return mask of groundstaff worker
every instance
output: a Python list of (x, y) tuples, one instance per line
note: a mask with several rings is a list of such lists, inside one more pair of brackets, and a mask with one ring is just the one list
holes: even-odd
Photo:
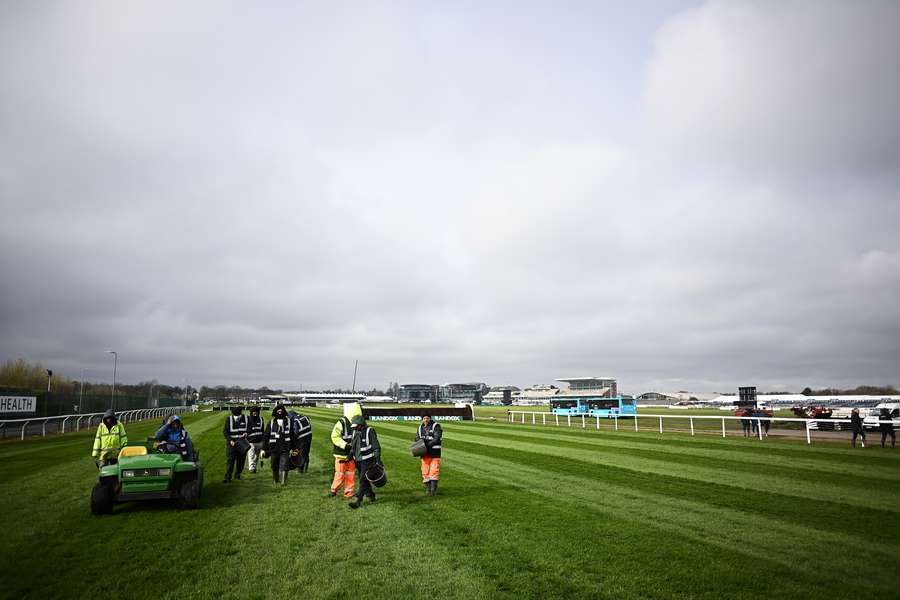
[(373, 502), (375, 501), (375, 494), (371, 484), (365, 475), (369, 468), (380, 461), (380, 445), (375, 430), (367, 425), (365, 419), (361, 414), (352, 418), (353, 436), (351, 443), (351, 452), (357, 466), (359, 484), (355, 497), (349, 504), (349, 508), (356, 509), (361, 505), (364, 497)]
[(226, 450), (227, 462), (224, 483), (230, 483), (234, 470), (234, 478), (239, 480), (244, 467), (246, 452), (248, 428), (247, 417), (242, 414), (243, 407), (238, 406), (231, 409), (232, 414), (226, 419), (223, 431), (226, 442)]
[(195, 461), (195, 454), (193, 444), (178, 415), (174, 415), (169, 417), (163, 425), (156, 433), (154, 437), (157, 441), (157, 448), (159, 452), (173, 454), (177, 453), (181, 455), (183, 460), (191, 462)]
[(345, 403), (343, 407), (344, 414), (335, 424), (331, 433), (331, 439), (333, 446), (333, 455), (335, 459), (334, 475), (329, 494), (334, 497), (343, 487), (343, 497), (348, 498), (353, 497), (355, 482), (356, 463), (350, 453), (352, 436), (351, 419), (358, 414), (362, 414), (358, 403)]
[(304, 415), (291, 411), (289, 413), (294, 428), (293, 432), (297, 442), (298, 453), (292, 461), (300, 474), (308, 471), (310, 449), (312, 440), (312, 430), (309, 418)]
[(421, 457), (421, 472), (425, 489), (427, 495), (432, 496), (436, 495), (438, 482), (440, 473), (442, 429), (439, 423), (432, 420), (431, 415), (424, 415), (421, 423), (416, 432), (416, 441), (424, 440), (426, 448), (426, 454)]
[(92, 456), (99, 466), (104, 466), (116, 463), (120, 449), (127, 444), (127, 435), (123, 424), (118, 421), (113, 410), (109, 409), (105, 412), (97, 430), (93, 446)]
[(262, 462), (260, 455), (262, 451), (264, 438), (265, 422), (260, 414), (260, 406), (253, 406), (249, 409), (247, 441), (251, 444), (248, 451), (249, 473), (257, 473), (257, 464)]
[(291, 455), (297, 453), (297, 441), (293, 434), (293, 429), (292, 421), (283, 405), (277, 405), (272, 412), (272, 418), (265, 431), (263, 451), (266, 456), (270, 457), (273, 477), (273, 482), (277, 484), (286, 485), (291, 462)]

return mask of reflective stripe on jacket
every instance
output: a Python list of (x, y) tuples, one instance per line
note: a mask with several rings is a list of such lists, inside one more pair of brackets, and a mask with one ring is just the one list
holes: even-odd
[(349, 420), (345, 417), (341, 417), (335, 424), (331, 433), (331, 440), (333, 444), (333, 454), (336, 458), (345, 459), (349, 458), (350, 449), (350, 443), (352, 439), (352, 432)]
[(420, 424), (417, 429), (416, 436), (416, 440), (423, 439), (425, 440), (427, 451), (426, 456), (437, 458), (441, 457), (442, 427), (436, 422), (432, 421), (427, 427), (425, 424)]
[(265, 426), (265, 422), (262, 416), (252, 416), (252, 415), (248, 417), (248, 440), (252, 443), (258, 443), (263, 441)]
[(233, 440), (240, 438), (246, 433), (248, 428), (247, 421), (247, 417), (244, 415), (229, 415), (226, 420), (223, 432), (226, 439)]
[(109, 455), (117, 455), (120, 449), (127, 444), (127, 436), (123, 424), (117, 421), (111, 428), (108, 428), (105, 423), (101, 422), (96, 433), (91, 457), (104, 459)]
[(354, 448), (354, 458), (357, 462), (369, 460), (373, 458), (377, 460), (380, 456), (380, 445), (375, 432), (371, 427), (366, 426), (362, 429), (356, 431), (353, 444)]

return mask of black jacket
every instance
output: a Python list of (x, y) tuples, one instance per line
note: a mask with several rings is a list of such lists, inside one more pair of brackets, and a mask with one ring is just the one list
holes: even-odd
[(297, 441), (293, 430), (291, 418), (286, 415), (282, 418), (273, 417), (266, 426), (263, 441), (263, 450), (268, 453), (279, 453), (288, 452), (297, 448)]
[(429, 425), (420, 424), (417, 429), (416, 436), (416, 440), (424, 439), (427, 450), (426, 455), (430, 457), (441, 457), (442, 427), (436, 422), (432, 421)]

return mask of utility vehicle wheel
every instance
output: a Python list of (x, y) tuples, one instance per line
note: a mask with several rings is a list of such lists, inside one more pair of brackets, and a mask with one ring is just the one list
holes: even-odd
[(113, 512), (113, 486), (107, 483), (100, 482), (96, 484), (92, 490), (91, 497), (91, 510), (94, 515), (108, 514)]
[(193, 480), (185, 481), (179, 486), (177, 501), (179, 508), (188, 509), (193, 509), (199, 507), (199, 499), (201, 486), (199, 480), (195, 479)]

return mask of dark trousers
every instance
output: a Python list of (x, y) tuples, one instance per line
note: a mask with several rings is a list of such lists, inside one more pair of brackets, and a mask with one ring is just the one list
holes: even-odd
[(866, 435), (864, 430), (854, 430), (852, 433), (852, 446), (856, 446), (857, 437), (859, 436), (864, 444), (866, 440)]
[(288, 471), (290, 467), (290, 454), (288, 450), (284, 452), (270, 452), (270, 459), (273, 478), (277, 483), (279, 480), (279, 471)]
[(309, 459), (311, 442), (308, 440), (301, 440), (299, 444), (299, 453), (298, 470), (301, 474), (307, 472), (309, 464)]
[(239, 478), (244, 468), (246, 453), (240, 452), (236, 447), (232, 446), (226, 442), (226, 455), (227, 459), (225, 479), (230, 481), (232, 478), (232, 472), (234, 472), (234, 476)]
[(891, 446), (895, 448), (896, 441), (896, 437), (895, 433), (893, 429), (887, 430), (882, 429), (881, 442), (882, 447), (884, 447), (887, 436), (891, 436)]
[(371, 484), (366, 477), (366, 473), (368, 469), (375, 461), (371, 459), (369, 460), (357, 462), (357, 473), (358, 488), (356, 493), (356, 497), (360, 502), (365, 497), (375, 498), (375, 494)]

